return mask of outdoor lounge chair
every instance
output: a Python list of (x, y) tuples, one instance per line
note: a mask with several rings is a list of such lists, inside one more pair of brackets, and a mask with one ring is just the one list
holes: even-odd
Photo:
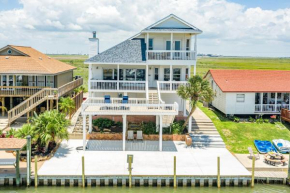
[(123, 103), (124, 104), (128, 104), (128, 101), (129, 97), (127, 96), (123, 96), (122, 104)]
[(137, 131), (137, 138), (135, 139), (140, 140), (144, 141), (143, 140), (143, 135), (142, 131)]
[(248, 147), (249, 154), (250, 154), (249, 158), (251, 159), (255, 156), (256, 161), (257, 160), (261, 158), (260, 157), (259, 153), (255, 155), (251, 147)]
[(107, 103), (111, 103), (110, 95), (105, 95), (104, 98), (104, 102)]
[(128, 140), (134, 140), (134, 135), (133, 131), (128, 131), (127, 141)]

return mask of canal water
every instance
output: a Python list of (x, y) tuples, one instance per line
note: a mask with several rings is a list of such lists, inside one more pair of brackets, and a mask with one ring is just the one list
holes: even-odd
[(135, 187), (131, 188), (125, 187), (89, 187), (85, 188), (77, 187), (50, 187), (26, 188), (4, 187), (0, 187), (0, 192), (3, 193), (97, 193), (155, 193), (231, 193), (235, 192), (242, 193), (290, 193), (290, 187), (285, 185), (275, 185), (263, 184), (255, 185), (255, 188), (247, 187), (223, 187), (219, 189), (215, 187), (179, 187), (175, 189), (171, 187)]

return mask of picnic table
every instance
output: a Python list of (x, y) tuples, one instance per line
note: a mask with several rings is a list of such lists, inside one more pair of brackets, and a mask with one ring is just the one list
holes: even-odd
[(280, 164), (280, 163), (284, 166), (285, 166), (288, 159), (282, 154), (278, 153), (268, 153), (264, 155), (265, 162), (271, 165), (275, 166), (276, 164)]

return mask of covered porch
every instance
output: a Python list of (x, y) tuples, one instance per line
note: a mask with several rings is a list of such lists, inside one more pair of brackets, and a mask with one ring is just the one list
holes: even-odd
[(257, 113), (274, 114), (278, 114), (280, 113), (282, 108), (289, 109), (290, 109), (290, 106), (289, 93), (276, 92), (274, 93), (256, 93), (255, 96), (255, 112)]
[[(87, 115), (89, 118), (89, 133), (93, 132), (92, 131), (92, 116), (97, 115), (122, 115), (122, 129), (123, 127), (122, 136), (122, 141), (115, 144), (115, 149), (113, 143), (111, 144), (111, 140), (108, 144), (113, 145), (110, 149), (120, 150), (125, 151), (127, 150), (138, 149), (137, 146), (144, 151), (150, 146), (152, 151), (162, 151), (163, 149), (162, 131), (163, 125), (163, 116), (174, 116), (178, 115), (178, 103), (170, 104), (166, 104), (162, 103), (158, 104), (150, 104), (148, 100), (144, 99), (129, 99), (127, 104), (122, 103), (122, 100), (118, 99), (112, 99), (110, 103), (105, 103), (104, 99), (96, 98), (88, 98), (82, 105), (83, 127), (83, 151), (87, 150), (91, 145), (95, 146), (97, 144), (87, 140), (86, 125), (86, 121)], [(137, 143), (133, 142), (128, 143), (126, 140), (128, 128), (127, 127), (127, 115), (138, 115), (142, 116), (147, 115), (152, 115), (156, 116), (156, 121), (159, 128), (159, 138), (158, 142), (152, 142), (142, 141)], [(122, 146), (119, 145), (122, 143)]]

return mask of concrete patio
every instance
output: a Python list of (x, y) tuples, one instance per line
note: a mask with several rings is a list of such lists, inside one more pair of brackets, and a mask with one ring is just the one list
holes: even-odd
[(158, 141), (130, 142), (126, 142), (126, 149), (131, 151), (120, 151), (122, 148), (122, 141), (89, 141), (87, 151), (77, 150), (77, 147), (82, 147), (82, 140), (71, 140), (63, 142), (55, 154), (53, 158), (45, 162), (39, 171), (39, 175), (81, 175), (81, 157), (85, 155), (85, 171), (86, 175), (128, 175), (127, 154), (134, 154), (133, 165), (133, 175), (173, 175), (173, 157), (177, 156), (177, 175), (202, 175), (204, 176), (217, 174), (217, 157), (220, 156), (221, 162), (221, 175), (241, 176), (245, 175), (249, 176), (250, 174), (244, 166), (225, 148), (209, 148), (205, 149), (193, 148), (186, 148), (185, 143), (181, 141), (167, 142), (163, 142), (163, 152), (153, 150), (158, 150)]

